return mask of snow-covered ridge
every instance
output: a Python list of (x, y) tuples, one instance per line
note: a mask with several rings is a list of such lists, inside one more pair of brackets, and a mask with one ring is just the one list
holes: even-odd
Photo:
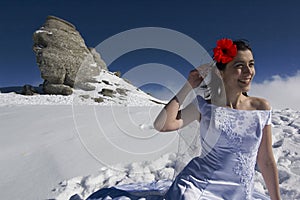
[[(29, 96), (17, 94), (16, 92), (4, 93), (0, 93), (0, 106), (7, 105), (71, 105), (75, 104), (94, 105), (113, 105), (136, 106), (148, 106), (167, 103), (155, 98), (134, 86), (127, 81), (117, 76), (112, 72), (105, 70), (101, 70), (100, 75), (94, 78), (98, 82), (90, 84), (96, 87), (96, 89), (92, 91), (87, 91), (75, 89), (72, 95), (67, 96), (59, 95), (51, 95), (45, 94)], [(102, 89), (106, 90), (106, 93), (100, 91), (104, 90)], [(76, 82), (75, 87), (76, 89)]]

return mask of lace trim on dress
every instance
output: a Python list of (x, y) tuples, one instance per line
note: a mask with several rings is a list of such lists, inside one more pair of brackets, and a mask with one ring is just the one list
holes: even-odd
[(235, 126), (234, 123), (236, 120), (236, 119), (235, 115), (229, 114), (227, 113), (229, 112), (223, 109), (215, 109), (215, 119), (216, 127), (223, 132), (228, 140), (228, 143), (240, 146), (242, 142), (242, 138), (234, 129)]
[(234, 154), (238, 155), (237, 156), (239, 161), (233, 169), (234, 173), (240, 176), (241, 178), (240, 180), (243, 185), (245, 189), (246, 196), (246, 200), (250, 200), (251, 198), (251, 191), (254, 173), (254, 169), (256, 161), (256, 157), (252, 155), (249, 153), (243, 153), (239, 152)]

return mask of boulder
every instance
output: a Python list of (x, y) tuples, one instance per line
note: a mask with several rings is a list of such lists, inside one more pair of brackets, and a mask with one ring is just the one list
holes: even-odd
[(107, 68), (99, 53), (98, 54), (94, 48), (88, 48), (80, 34), (74, 25), (64, 20), (54, 16), (48, 16), (43, 26), (33, 33), (33, 39), (34, 43), (33, 50), (35, 53), (37, 63), (41, 72), (41, 76), (44, 80), (43, 89), (45, 93), (52, 94), (58, 94), (67, 95), (72, 94), (74, 88), (78, 88), (86, 90), (91, 90), (96, 88), (89, 83), (95, 82), (94, 77), (100, 74), (100, 69), (107, 69)]
[(111, 89), (104, 88), (98, 93), (100, 94), (104, 95), (102, 96), (114, 97), (114, 95), (116, 92), (115, 91)]
[(37, 90), (32, 86), (27, 84), (23, 86), (21, 92), (22, 95), (33, 95), (38, 94)]

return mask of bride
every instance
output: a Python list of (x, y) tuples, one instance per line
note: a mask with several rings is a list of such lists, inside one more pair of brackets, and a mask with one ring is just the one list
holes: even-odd
[[(217, 42), (217, 46), (214, 50), (214, 57), (215, 62), (213, 66), (200, 67), (191, 71), (186, 83), (173, 99), (172, 98), (159, 114), (154, 123), (154, 127), (161, 132), (177, 130), (196, 120), (200, 123), (200, 137), (202, 148), (201, 154), (190, 161), (178, 175), (168, 190), (163, 194), (144, 193), (145, 199), (160, 199), (175, 200), (179, 199), (198, 200), (238, 200), (269, 199), (276, 200), (280, 199), (277, 169), (272, 150), (271, 115), (271, 107), (265, 99), (247, 96), (253, 78), (255, 74), (254, 60), (251, 47), (243, 40), (234, 41), (227, 39), (222, 39)], [(138, 193), (112, 188), (106, 188), (99, 191), (89, 197), (89, 199), (137, 199), (142, 198)], [(198, 96), (186, 108), (180, 109), (189, 92), (206, 82), (210, 91), (208, 96)], [(270, 198), (253, 190), (255, 168), (256, 162), (265, 182), (270, 196)], [(209, 69), (211, 81), (206, 81), (206, 75), (202, 69)], [(218, 76), (223, 84), (217, 84), (211, 76)]]

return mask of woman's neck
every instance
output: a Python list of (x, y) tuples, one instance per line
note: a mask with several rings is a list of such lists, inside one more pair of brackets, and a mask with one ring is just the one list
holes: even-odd
[(233, 91), (230, 91), (226, 92), (226, 101), (227, 99), (226, 105), (232, 108), (236, 109), (241, 102), (243, 101), (244, 97), (244, 96), (241, 91), (239, 92)]

